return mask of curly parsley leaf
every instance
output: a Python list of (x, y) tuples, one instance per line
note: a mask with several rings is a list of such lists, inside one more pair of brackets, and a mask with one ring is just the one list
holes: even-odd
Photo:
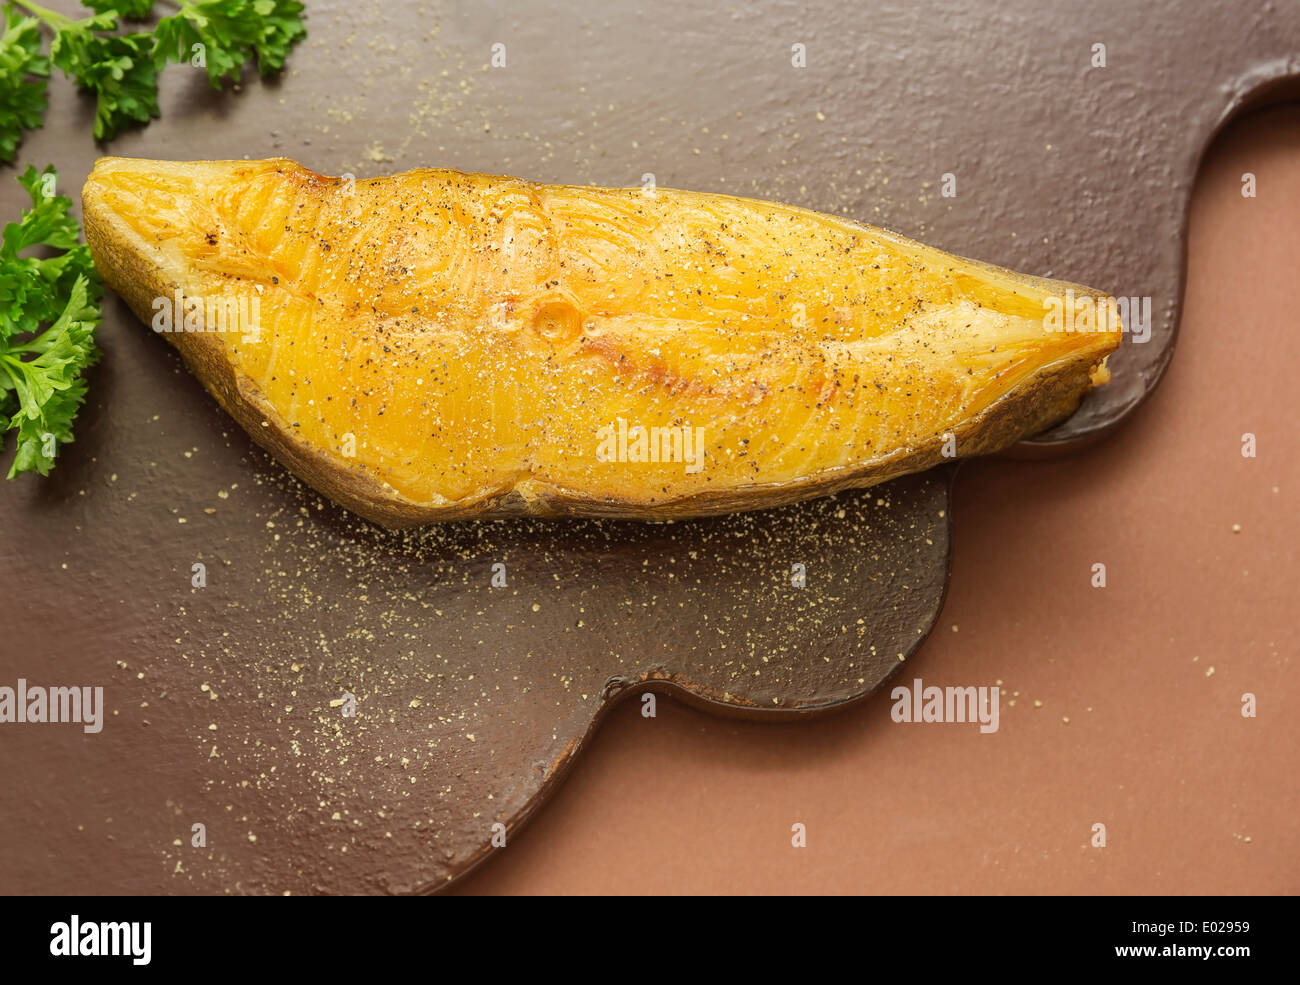
[(168, 60), (188, 62), (200, 55), (212, 86), (219, 89), (225, 79), (237, 80), (246, 62), (255, 56), (260, 74), (269, 75), (280, 70), (292, 46), (306, 36), (301, 17), (304, 6), (299, 0), (187, 0), (176, 15), (162, 19), (156, 26), (157, 52)]
[(153, 56), (154, 37), (147, 33), (132, 33), (118, 36), (94, 33), (117, 26), (113, 14), (96, 14), (89, 18), (71, 23), (56, 33), (50, 49), (50, 60), (67, 75), (76, 79), (81, 88), (96, 94), (96, 117), (93, 134), (97, 140), (110, 140), (120, 129), (133, 123), (145, 123), (159, 115), (157, 103), (157, 82), (158, 66)]
[[(78, 21), (30, 0), (9, 0), (5, 8), (5, 34), (0, 43), (0, 161), (11, 160), (24, 131), (40, 125), (46, 107), (45, 88), (51, 62), (96, 98), (95, 139), (108, 140), (129, 125), (146, 123), (158, 115), (158, 74), (169, 60), (204, 67), (211, 84), (219, 88), (225, 80), (237, 80), (247, 62), (255, 59), (260, 73), (267, 76), (281, 70), (291, 48), (306, 36), (301, 0), (180, 0), (176, 14), (162, 18), (152, 30), (117, 34), (119, 19), (139, 21), (151, 17), (155, 0), (82, 0), (94, 13)], [(41, 25), (53, 32), (48, 61), (41, 53)], [(32, 16), (23, 17), (16, 7)]]
[[(100, 358), (93, 335), (100, 318), (99, 302), (103, 289), (86, 247), (78, 244), (78, 226), (70, 214), (71, 200), (52, 193), (58, 174), (50, 167), (39, 173), (31, 166), (19, 179), (33, 201), (19, 221), (6, 224), (0, 243), (0, 432), (17, 431), (16, 455), (8, 473), (9, 479), (27, 471), (48, 475), (60, 446), (73, 441), (72, 424), (87, 392), (83, 372)], [(21, 256), (21, 252), (36, 245), (63, 252), (43, 258)]]
[(141, 21), (148, 19), (151, 15), (156, 0), (82, 0), (83, 5), (99, 13), (108, 13), (115, 14), (126, 20)]
[(5, 11), (3, 35), (0, 39), (0, 161), (11, 162), (25, 131), (41, 127), (47, 105), (46, 92), (49, 63), (40, 51), (42, 42), (39, 21), (35, 18), (22, 16), (10, 7)]

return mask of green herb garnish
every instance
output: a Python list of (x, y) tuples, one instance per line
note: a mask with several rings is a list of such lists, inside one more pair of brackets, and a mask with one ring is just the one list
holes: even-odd
[(47, 106), (46, 91), (49, 62), (41, 53), (42, 40), (39, 23), (36, 18), (22, 16), (9, 7), (4, 16), (5, 31), (0, 41), (0, 161), (9, 162), (13, 160), (16, 149), (26, 131), (40, 126)]
[[(301, 0), (188, 0), (170, 4), (177, 12), (160, 20), (152, 30), (117, 33), (119, 21), (142, 21), (152, 16), (156, 0), (82, 0), (94, 13), (77, 20), (28, 0), (11, 0), (6, 6), (6, 32), (0, 46), (0, 161), (11, 161), (24, 132), (41, 125), (45, 108), (45, 80), (51, 63), (96, 97), (95, 139), (108, 141), (124, 127), (147, 122), (158, 115), (158, 74), (169, 60), (204, 67), (211, 84), (219, 88), (225, 80), (237, 80), (246, 64), (253, 59), (264, 76), (280, 71), (292, 46), (305, 37)], [(41, 25), (52, 31), (48, 62), (41, 52)]]
[[(57, 174), (51, 166), (39, 173), (31, 166), (18, 179), (32, 199), (32, 208), (4, 227), (0, 248), (0, 435), (12, 430), (17, 432), (16, 454), (7, 475), (10, 479), (27, 471), (48, 475), (60, 447), (72, 441), (72, 423), (86, 395), (84, 370), (100, 358), (93, 335), (101, 316), (98, 301), (104, 292), (87, 247), (79, 243), (80, 228), (70, 212), (72, 200), (54, 193)], [(20, 255), (31, 247), (45, 247), (55, 255), (39, 258)]]

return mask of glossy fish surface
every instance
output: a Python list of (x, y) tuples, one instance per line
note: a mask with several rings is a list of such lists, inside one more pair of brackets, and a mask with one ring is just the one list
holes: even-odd
[(257, 442), (322, 494), (375, 521), (394, 528), (448, 519), (529, 514), (672, 518), (758, 508), (875, 483), (958, 457), (996, 452), (1069, 416), (1087, 390), (1108, 378), (1104, 358), (1120, 344), (1121, 328), (1098, 291), (978, 264), (846, 219), (767, 202), (685, 191), (552, 186), (448, 170), (421, 170), (370, 180), (323, 177), (291, 161), (172, 162), (103, 158), (82, 190), (87, 241), (106, 281), (141, 319), (173, 343), (202, 382)]

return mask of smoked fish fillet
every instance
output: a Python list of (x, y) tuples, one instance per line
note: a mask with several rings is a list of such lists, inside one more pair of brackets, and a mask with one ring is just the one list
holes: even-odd
[(1105, 310), (1102, 293), (956, 257), (870, 226), (798, 208), (717, 194), (542, 185), (505, 177), (426, 169), (370, 180), (321, 176), (290, 160), (171, 162), (103, 157), (82, 190), (87, 243), (106, 282), (144, 322), (168, 338), (209, 391), (258, 443), (318, 492), (371, 520), (393, 528), (475, 517), (538, 515), (674, 518), (767, 507), (880, 482), (946, 461), (1000, 450), (1069, 416), (1088, 390), (1109, 378), (1104, 359), (1119, 346), (1122, 328), (1114, 316), (1052, 325), (1051, 311)]

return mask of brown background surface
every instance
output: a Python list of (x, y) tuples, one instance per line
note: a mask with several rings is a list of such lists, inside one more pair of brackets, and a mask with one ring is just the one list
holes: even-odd
[[(967, 726), (894, 724), (887, 693), (830, 718), (787, 726), (722, 720), (663, 701), (656, 720), (643, 720), (631, 704), (615, 710), (566, 784), (509, 849), (459, 885), (462, 892), (941, 893), (1294, 893), (1300, 890), (1300, 688), (1296, 662), (1300, 468), (1294, 412), (1300, 300), (1300, 107), (1256, 113), (1229, 129), (1206, 157), (1193, 200), (1187, 294), (1178, 352), (1163, 385), (1120, 433), (1089, 452), (1055, 463), (984, 462), (964, 467), (956, 482), (952, 580), (939, 627), (892, 685), (916, 676), (935, 684), (1001, 681), (1019, 695), (993, 736)], [(1107, 825), (1108, 847), (1088, 848), (1092, 823)], [(1260, 717), (1242, 719), (1241, 694), (1256, 693)], [(1090, 588), (1090, 566), (1107, 564), (1108, 588)], [(1241, 457), (1242, 433), (1258, 436), (1258, 459)], [(1242, 198), (1241, 175), (1256, 173), (1259, 197)], [(794, 822), (807, 825), (808, 848), (789, 845)]]
[[(1300, 109), (1285, 108), (1243, 122), (1217, 147), (1197, 186), (1183, 336), (1166, 383), (1123, 429), (1087, 452), (1052, 463), (987, 462), (964, 467), (956, 482), (952, 584), (939, 627), (897, 679), (940, 684), (1005, 683), (1001, 732), (983, 737), (971, 726), (893, 725), (887, 692), (830, 719), (786, 725), (718, 719), (661, 698), (658, 719), (642, 720), (632, 702), (613, 711), (554, 800), (494, 859), (458, 887), (463, 892), (1293, 892), (1300, 888), (1297, 770), (1295, 428), (1285, 406), (1296, 348)], [(971, 213), (953, 212), (920, 187), (955, 108), (944, 87), (966, 78), (966, 38), (1010, 31), (1020, 42), (987, 51), (988, 99), (971, 101), (989, 115), (1039, 105), (1020, 82), (1034, 41), (1016, 26), (1030, 4), (991, 22), (976, 4), (953, 26), (904, 11), (859, 35), (812, 23), (814, 38), (843, 58), (832, 85), (810, 75), (794, 91), (768, 87), (753, 48), (802, 20), (795, 4), (769, 16), (644, 22), (666, 62), (601, 48), (607, 25), (514, 16), (510, 27), (533, 40), (531, 68), (488, 81), (477, 60), (498, 27), (492, 6), (343, 3), (313, 3), (312, 39), (291, 57), (288, 79), (220, 97), (177, 67), (163, 79), (164, 119), (115, 141), (112, 153), (170, 158), (289, 154), (325, 171), (377, 174), (428, 163), (518, 173), (540, 179), (628, 183), (653, 166), (661, 183), (754, 194), (856, 215), (996, 262), (1087, 279), (1087, 265), (1169, 265), (1183, 198), (1179, 164), (1099, 142), (1102, 160), (1135, 178), (1101, 189), (1061, 183), (1078, 162), (1038, 150), (1038, 137), (1062, 129), (1035, 118), (992, 159), (957, 161), (985, 178)], [(0, 544), (0, 682), (48, 671), (49, 683), (109, 682), (120, 718), (95, 739), (67, 730), (0, 731), (0, 889), (15, 891), (275, 891), (292, 868), (305, 886), (337, 862), (304, 834), (329, 827), (326, 798), (280, 804), (256, 775), (280, 754), (239, 754), (254, 740), (292, 734), (328, 768), (335, 754), (296, 698), (297, 717), (239, 731), (256, 698), (299, 687), (286, 671), (318, 619), (337, 644), (374, 606), (311, 608), (283, 590), (280, 569), (359, 541), (334, 521), (263, 530), (302, 496), (214, 407), (166, 347), (111, 303), (88, 413), (52, 480), (0, 489), (28, 526)], [(1114, 216), (1130, 229), (1158, 215), (1161, 243), (1109, 239), (1078, 261), (1087, 223), (1066, 224), (1049, 244), (1028, 238), (1047, 203), (1133, 201), (1134, 187), (1151, 193), (1151, 210)], [(87, 106), (57, 79), (47, 129), (28, 138), (21, 160), (58, 163), (71, 192), (95, 157)], [(908, 64), (933, 88), (884, 93), (934, 110), (906, 141), (853, 115), (871, 79), (897, 79)], [(228, 804), (216, 845), (259, 835), (237, 866), (171, 849), (202, 790)], [(1142, 88), (1165, 69), (1130, 57), (1111, 88), (1135, 114), (1128, 131), (1155, 139), (1178, 109), (1168, 92)], [(177, 588), (197, 550), (228, 559), (245, 579), (202, 597)], [(1187, 101), (1201, 133), (1218, 79), (1240, 70), (1226, 45)], [(1082, 43), (1111, 24), (1111, 12), (1091, 10), (1053, 29)], [(927, 31), (945, 55), (930, 71), (906, 45)], [(1175, 27), (1158, 19), (1141, 36), (1155, 47)], [(1108, 848), (1086, 847), (1095, 821), (1108, 825)], [(1242, 692), (1258, 695), (1259, 719), (1240, 718)], [(1090, 566), (1107, 563), (1109, 588), (1089, 588)], [(790, 848), (791, 823), (808, 825), (809, 848)], [(1240, 197), (1241, 172), (1258, 175), (1259, 197)], [(1244, 431), (1259, 436), (1259, 458), (1240, 457)], [(1277, 47), (1239, 18), (1240, 37)], [(701, 90), (696, 106), (676, 98), (684, 84)], [(213, 498), (237, 479), (242, 489), (232, 502)], [(17, 208), (16, 187), (0, 192), (8, 216)], [(222, 758), (208, 761), (210, 718)], [(627, 7), (610, 17), (634, 36)]]

